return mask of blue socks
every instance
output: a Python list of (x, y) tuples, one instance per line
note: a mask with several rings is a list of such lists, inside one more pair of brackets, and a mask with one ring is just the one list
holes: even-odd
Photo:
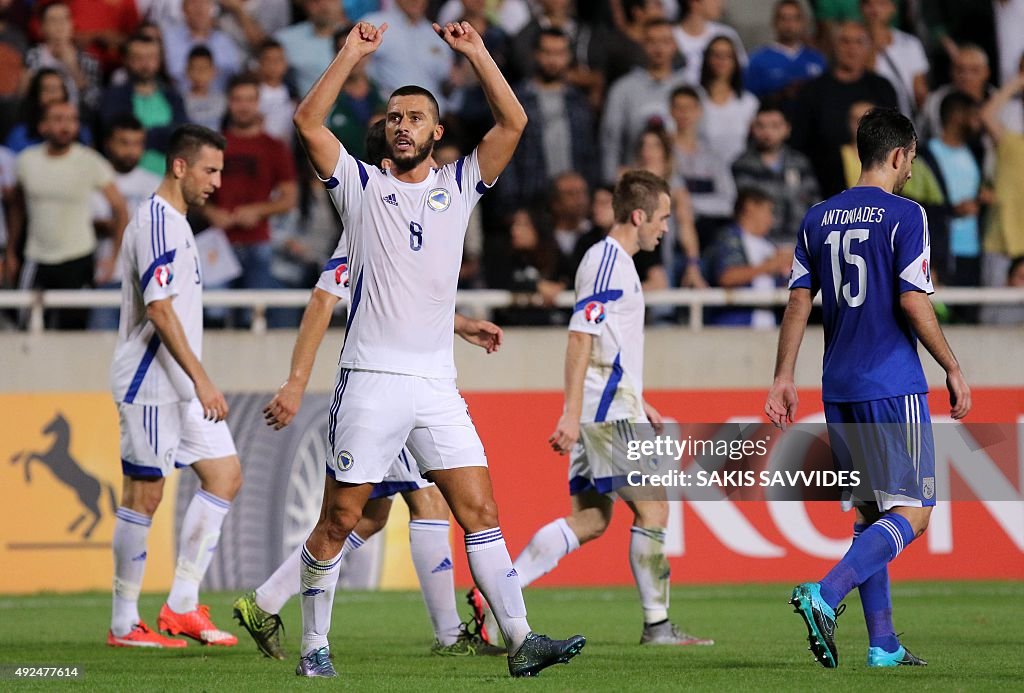
[[(892, 607), (890, 591), (887, 566), (882, 568), (858, 586), (865, 621), (869, 636), (870, 646), (882, 648), (887, 652), (895, 652), (899, 647), (899, 641), (895, 634), (892, 619)], [(854, 527), (854, 542), (871, 525), (856, 523)]]
[(832, 608), (836, 608), (845, 596), (855, 587), (864, 583), (882, 569), (913, 541), (915, 534), (908, 520), (895, 513), (886, 513), (879, 520), (867, 527), (853, 543), (844, 557), (821, 581), (821, 596)]

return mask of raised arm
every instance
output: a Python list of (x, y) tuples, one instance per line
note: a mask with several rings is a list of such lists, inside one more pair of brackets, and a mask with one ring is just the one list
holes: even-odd
[(341, 146), (339, 141), (323, 123), (333, 107), (342, 87), (352, 71), (361, 60), (375, 51), (380, 45), (388, 24), (383, 24), (379, 29), (366, 22), (359, 22), (349, 34), (342, 48), (325, 71), (299, 104), (292, 119), (300, 139), (315, 170), (323, 180), (333, 175)]
[(435, 22), (434, 29), (453, 50), (465, 56), (474, 70), (483, 89), (496, 124), (485, 136), (478, 147), (478, 157), (482, 181), (488, 185), (492, 184), (510, 161), (527, 122), (526, 113), (485, 46), (482, 39), (468, 22), (446, 24), (443, 28)]
[(952, 419), (963, 419), (971, 408), (971, 394), (958, 362), (939, 325), (927, 293), (915, 291), (907, 291), (900, 294), (900, 306), (918, 338), (932, 357), (945, 370), (947, 388), (949, 393)]
[(1002, 110), (1013, 98), (1019, 95), (1024, 88), (1024, 72), (1021, 72), (996, 92), (984, 105), (981, 111), (981, 118), (992, 139), (997, 143), (1002, 136), (1005, 129), (999, 117)]
[(810, 289), (796, 288), (790, 291), (789, 301), (784, 314), (780, 331), (774, 379), (765, 406), (765, 413), (774, 424), (783, 430), (794, 421), (798, 404), (798, 399), (794, 381), (795, 364), (812, 305), (812, 295)]

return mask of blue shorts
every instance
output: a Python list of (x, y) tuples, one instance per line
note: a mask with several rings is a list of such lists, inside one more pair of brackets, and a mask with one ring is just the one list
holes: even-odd
[(861, 484), (847, 492), (855, 504), (875, 504), (883, 512), (895, 507), (923, 507), (935, 505), (935, 466), (934, 443), (925, 393), (862, 402), (840, 403), (825, 403), (825, 413), (834, 463), (839, 471), (858, 471)]

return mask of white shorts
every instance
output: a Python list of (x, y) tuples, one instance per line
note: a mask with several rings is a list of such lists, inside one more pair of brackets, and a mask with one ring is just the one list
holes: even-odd
[(155, 478), (166, 477), (176, 468), (186, 467), (199, 460), (225, 457), (237, 454), (230, 430), (224, 421), (214, 422), (205, 419), (198, 398), (190, 401), (151, 405), (117, 402), (120, 422), (120, 444), (123, 475), (138, 478)]
[(584, 423), (580, 425), (580, 437), (570, 454), (568, 474), (570, 496), (587, 491), (595, 491), (601, 494), (613, 494), (618, 489), (627, 485), (627, 476), (632, 471), (640, 471), (644, 473), (656, 473), (660, 464), (657, 458), (643, 458), (634, 462), (627, 458), (629, 441), (641, 440), (651, 427), (648, 423), (641, 426), (626, 420), (617, 420), (598, 423)]
[(327, 448), (330, 453), (326, 461), (328, 473), (339, 482), (356, 484), (381, 482), (406, 444), (413, 455), (420, 473), (426, 475), (429, 471), (487, 465), (481, 441), (469, 416), (467, 406), (457, 389), (454, 379), (437, 379), (370, 371), (339, 369), (329, 415)]
[(370, 500), (381, 498), (390, 498), (397, 494), (413, 491), (434, 485), (421, 476), (415, 458), (407, 447), (403, 447), (398, 457), (393, 463), (382, 481), (376, 484), (370, 496)]

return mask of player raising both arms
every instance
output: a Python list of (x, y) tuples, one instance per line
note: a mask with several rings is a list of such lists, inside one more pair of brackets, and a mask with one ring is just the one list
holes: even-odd
[(928, 388), (917, 351), (918, 339), (945, 371), (953, 419), (963, 419), (971, 408), (970, 390), (937, 321), (927, 294), (934, 293), (930, 273), (930, 241), (925, 211), (916, 203), (896, 195), (909, 178), (918, 143), (912, 122), (892, 109), (873, 109), (860, 120), (856, 143), (863, 170), (857, 185), (812, 208), (805, 217), (798, 236), (790, 282), (790, 297), (781, 328), (774, 379), (764, 411), (783, 430), (795, 418), (798, 400), (794, 383), (795, 362), (815, 293), (821, 290), (825, 341), (822, 392), (833, 457), (838, 469), (866, 473), (870, 493), (853, 493), (856, 512), (853, 543), (843, 558), (820, 582), (800, 584), (794, 589), (791, 602), (807, 627), (811, 651), (822, 665), (832, 669), (840, 663), (833, 635), (842, 599), (857, 586), (869, 635), (868, 666), (879, 667), (926, 664), (902, 646), (893, 628), (887, 565), (926, 529), (935, 501), (934, 452), (927, 398)]
[(387, 105), (385, 129), (393, 167), (385, 172), (353, 159), (323, 123), (353, 67), (380, 46), (385, 30), (360, 21), (351, 32), (340, 52), (297, 109), (294, 122), (315, 170), (325, 182), (346, 227), (351, 291), (351, 306), (328, 425), (329, 458), (322, 513), (302, 552), (303, 645), (297, 674), (307, 676), (335, 676), (327, 639), (341, 549), (359, 520), (375, 483), (380, 482), (407, 440), (422, 473), (440, 489), (463, 530), (471, 572), (492, 605), (509, 650), (508, 668), (512, 676), (527, 676), (577, 655), (585, 643), (581, 635), (559, 642), (531, 632), (518, 579), (501, 534), (483, 448), (455, 382), (452, 325), (465, 230), (470, 212), (510, 159), (526, 124), (526, 115), (477, 34), (467, 22), (434, 27), (450, 48), (465, 56), (479, 78), (497, 123), (470, 155), (437, 170), (427, 161), (442, 132), (436, 99), (421, 87), (402, 87), (393, 93)]
[(189, 209), (202, 206), (220, 185), (225, 141), (220, 134), (199, 125), (185, 125), (172, 133), (166, 158), (166, 173), (154, 196), (136, 211), (123, 236), (121, 259), (124, 276), (119, 333), (111, 370), (112, 388), (120, 419), (123, 493), (113, 536), (114, 567), (113, 610), (108, 642), (109, 646), (182, 647), (187, 643), (153, 633), (139, 617), (137, 603), (145, 565), (149, 527), (162, 496), (165, 478), (177, 467), (188, 466), (199, 476), (201, 486), (187, 508), (181, 527), (177, 565), (171, 591), (158, 617), (158, 627), (173, 634), (182, 634), (211, 645), (235, 645), (236, 637), (213, 626), (206, 606), (198, 605), (198, 589), (218, 542), (222, 524), (241, 485), (241, 470), (234, 443), (226, 423), (227, 403), (200, 363), (203, 330), (202, 277), (197, 244), (185, 215)]
[[(454, 593), (453, 567), (449, 537), (450, 510), (435, 485), (423, 479), (411, 452), (404, 447), (381, 483), (375, 485), (359, 523), (346, 539), (343, 556), (357, 549), (384, 527), (389, 517), (393, 496), (400, 493), (409, 507), (410, 550), (424, 600), (434, 629), (435, 642), (431, 650), (433, 654), (454, 656), (506, 654), (504, 650), (490, 645), (464, 627), (458, 615)], [(325, 265), (305, 311), (294, 349), (288, 378), (264, 410), (267, 424), (279, 429), (289, 425), (298, 411), (318, 349), (337, 303), (342, 298), (349, 298), (350, 284), (346, 238), (343, 234), (332, 257)], [(280, 640), (281, 620), (278, 614), (289, 599), (299, 593), (302, 546), (298, 546), (263, 584), (234, 602), (234, 615), (266, 656), (281, 659), (285, 657)], [(487, 321), (469, 319), (456, 313), (454, 331), (467, 341), (493, 353), (501, 347), (502, 329)], [(367, 159), (376, 166), (389, 168), (383, 120), (368, 128), (366, 139)]]

